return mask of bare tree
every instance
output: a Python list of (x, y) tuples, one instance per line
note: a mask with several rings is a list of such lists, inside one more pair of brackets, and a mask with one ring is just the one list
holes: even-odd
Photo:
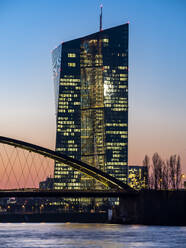
[(180, 156), (175, 155), (171, 155), (169, 159), (165, 161), (162, 160), (158, 153), (154, 153), (153, 157), (152, 158), (152, 165), (150, 164), (150, 160), (148, 156), (146, 154), (143, 162), (143, 166), (147, 166), (148, 176), (148, 187), (156, 190), (163, 189), (165, 190), (170, 189), (179, 189), (181, 185), (181, 175), (182, 177), (181, 170), (181, 163)]
[(176, 155), (171, 155), (170, 158), (169, 162), (170, 170), (170, 186), (172, 189), (176, 189)]
[(161, 158), (158, 153), (154, 153), (153, 157), (152, 158), (153, 166), (152, 164), (153, 168), (152, 173), (153, 173), (152, 175), (154, 179), (154, 189), (157, 190), (162, 188), (162, 177), (163, 173), (162, 172), (163, 162)]
[(149, 189), (150, 187), (150, 179), (151, 181), (150, 176), (150, 159), (146, 154), (145, 157), (143, 161), (143, 166), (147, 168), (147, 183)]
[(169, 168), (168, 170), (169, 166), (168, 164), (167, 166), (167, 163), (163, 161), (162, 176), (162, 189), (167, 190), (169, 187)]
[(176, 189), (178, 190), (180, 188), (181, 184), (181, 160), (179, 155), (178, 155), (176, 163)]
[(153, 177), (152, 172), (149, 177), (150, 181), (149, 179), (149, 187), (150, 189), (154, 189), (154, 175)]
[(152, 158), (152, 163), (153, 161), (152, 168), (152, 175), (154, 183), (153, 187), (156, 191), (158, 188), (158, 172), (157, 168), (158, 160), (159, 155), (156, 153), (155, 153)]

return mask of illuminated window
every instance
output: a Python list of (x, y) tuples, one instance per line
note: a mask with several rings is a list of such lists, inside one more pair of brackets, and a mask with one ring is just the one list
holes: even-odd
[(127, 70), (128, 67), (126, 66), (118, 66), (118, 69), (123, 70)]
[(74, 53), (68, 53), (68, 57), (73, 58), (77, 57), (76, 56), (76, 54)]
[(105, 38), (104, 37), (103, 42), (108, 43), (109, 41), (109, 39)]
[(68, 66), (71, 67), (76, 67), (76, 63), (70, 63), (69, 61)]

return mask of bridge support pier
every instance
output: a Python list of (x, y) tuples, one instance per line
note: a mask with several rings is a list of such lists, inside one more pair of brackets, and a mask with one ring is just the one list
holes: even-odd
[(117, 212), (118, 215), (119, 213), (119, 216), (117, 216), (120, 220), (119, 222), (127, 224), (132, 224), (137, 223), (139, 222), (138, 217), (139, 219), (139, 211), (138, 207), (139, 196), (135, 195), (129, 195), (125, 197), (120, 197), (120, 203), (119, 208)]

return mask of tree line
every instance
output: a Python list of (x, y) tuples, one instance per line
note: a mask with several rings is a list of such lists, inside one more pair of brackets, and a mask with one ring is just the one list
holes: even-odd
[(166, 190), (171, 189), (176, 190), (180, 188), (181, 188), (182, 179), (181, 164), (180, 156), (178, 155), (171, 155), (169, 159), (165, 160), (164, 160), (160, 157), (158, 153), (154, 153), (152, 157), (152, 163), (149, 158), (146, 154), (142, 165), (147, 167), (147, 172), (148, 176), (147, 181), (148, 187), (149, 189), (162, 190)]

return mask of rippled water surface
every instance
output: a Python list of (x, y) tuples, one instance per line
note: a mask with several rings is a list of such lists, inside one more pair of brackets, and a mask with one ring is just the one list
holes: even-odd
[(59, 248), (108, 248), (153, 247), (186, 247), (186, 227), (169, 227), (151, 226), (129, 225), (92, 224), (74, 224), (70, 223), (62, 224), (48, 224), (44, 223), (32, 224), (23, 223), (17, 224), (4, 224), (0, 223), (0, 248), (8, 247), (15, 248), (13, 247), (24, 248), (36, 247)]

